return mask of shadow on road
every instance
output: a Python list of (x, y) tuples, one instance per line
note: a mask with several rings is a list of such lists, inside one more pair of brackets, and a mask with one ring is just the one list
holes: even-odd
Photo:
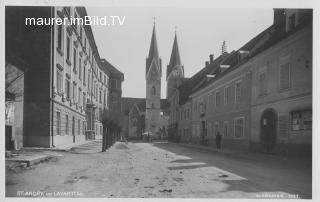
[(179, 163), (185, 164), (181, 166), (169, 166), (168, 170), (176, 170), (193, 169), (210, 167), (219, 169), (227, 173), (231, 173), (243, 178), (241, 179), (231, 180), (227, 177), (225, 178), (215, 179), (228, 184), (226, 192), (229, 191), (237, 191), (256, 194), (258, 195), (262, 193), (280, 193), (277, 198), (288, 198), (293, 197), (306, 198), (310, 199), (312, 196), (312, 165), (309, 159), (284, 158), (261, 154), (248, 154), (248, 157), (235, 155), (226, 155), (216, 152), (206, 152), (191, 148), (182, 147), (177, 144), (163, 143), (153, 143), (154, 146), (172, 153), (181, 157), (181, 159), (176, 159), (169, 162), (174, 164)]

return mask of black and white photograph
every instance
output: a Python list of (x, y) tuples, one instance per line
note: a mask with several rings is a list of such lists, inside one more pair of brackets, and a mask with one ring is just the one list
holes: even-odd
[(300, 199), (319, 200), (319, 154), (318, 120), (319, 73), (316, 67), (319, 63), (319, 11), (314, 0), (303, 4), (299, 0), (287, 1), (240, 1), (152, 0), (129, 0), (29, 1), (7, 0), (1, 3), (1, 50), (3, 83), (4, 121), (1, 140), (3, 182), (0, 190), (4, 200), (16, 200), (88, 198), (107, 200), (124, 199), (137, 201), (155, 199), (175, 200), (192, 199), (250, 199), (258, 200)]

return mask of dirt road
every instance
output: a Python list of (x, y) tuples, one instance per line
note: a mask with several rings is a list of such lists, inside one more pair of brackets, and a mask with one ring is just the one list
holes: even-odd
[(36, 196), (57, 197), (61, 196), (68, 197), (159, 197), (163, 198), (172, 197), (225, 198), (311, 198), (311, 162), (300, 162), (295, 159), (285, 159), (263, 155), (252, 155), (247, 158), (199, 151), (174, 144), (162, 143), (117, 143), (105, 153), (100, 152), (100, 142), (94, 142), (76, 148), (69, 152), (54, 152), (61, 155), (51, 161), (40, 164), (26, 170), (15, 172), (10, 170), (6, 174), (6, 196)]

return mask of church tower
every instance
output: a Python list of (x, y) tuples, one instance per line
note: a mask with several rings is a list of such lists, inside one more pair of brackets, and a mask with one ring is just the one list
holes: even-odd
[(184, 68), (181, 63), (180, 55), (179, 51), (177, 38), (177, 34), (175, 33), (174, 41), (172, 50), (169, 64), (167, 66), (167, 73), (166, 77), (167, 81), (167, 99), (169, 99), (173, 93), (177, 88), (180, 84), (180, 83), (181, 78), (184, 78)]
[(155, 25), (154, 23), (149, 53), (149, 54), (146, 60), (146, 104), (145, 127), (145, 131), (152, 132), (152, 135), (155, 136), (159, 130), (160, 110), (161, 88), (161, 80), (162, 72), (161, 63), (161, 59), (159, 56), (156, 37)]

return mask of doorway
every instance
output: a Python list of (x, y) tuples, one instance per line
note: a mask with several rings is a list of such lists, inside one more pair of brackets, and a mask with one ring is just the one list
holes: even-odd
[(260, 140), (264, 151), (268, 153), (271, 153), (273, 149), (274, 149), (276, 145), (277, 133), (277, 116), (274, 110), (272, 109), (268, 109), (263, 112), (263, 113), (260, 120)]

